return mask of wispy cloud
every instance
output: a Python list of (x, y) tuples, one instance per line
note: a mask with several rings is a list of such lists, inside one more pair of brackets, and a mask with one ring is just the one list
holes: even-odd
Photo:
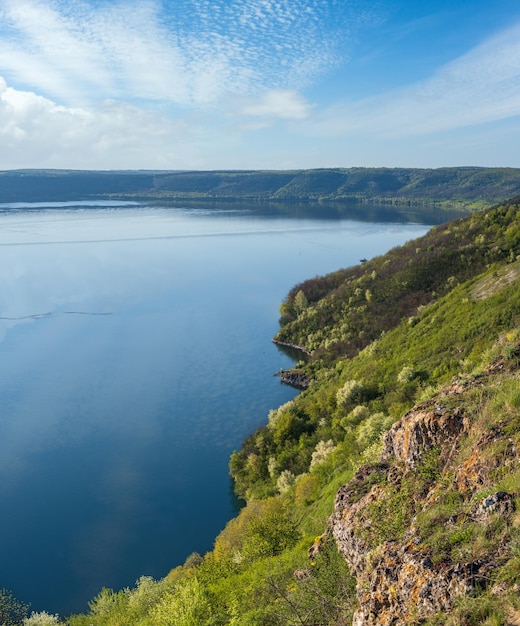
[[(34, 90), (65, 104), (89, 103), (111, 98), (163, 101), (183, 106), (197, 106), (213, 104), (228, 93), (250, 95), (269, 89), (292, 89), (300, 87), (339, 60), (334, 52), (337, 41), (331, 33), (328, 20), (337, 3), (317, 0), (254, 0), (178, 0), (169, 8), (157, 0), (92, 4), (82, 0), (0, 0), (0, 62), (4, 75), (15, 87)], [(338, 19), (346, 24), (350, 19), (344, 9), (337, 9)]]
[(466, 54), (439, 69), (432, 77), (404, 88), (357, 101), (340, 104), (330, 107), (319, 115), (313, 127), (313, 133), (377, 135), (390, 138), (429, 134), (506, 119), (520, 115), (520, 23), (489, 39)]

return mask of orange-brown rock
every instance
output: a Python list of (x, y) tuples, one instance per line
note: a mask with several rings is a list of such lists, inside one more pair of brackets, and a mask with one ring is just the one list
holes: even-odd
[[(478, 489), (492, 484), (491, 476), (504, 464), (517, 469), (520, 462), (520, 454), (500, 424), (490, 427), (483, 421), (470, 427), (470, 421), (462, 407), (457, 405), (453, 397), (473, 388), (480, 383), (459, 381), (444, 389), (432, 402), (415, 407), (401, 418), (384, 437), (383, 451), (377, 463), (360, 467), (350, 482), (341, 488), (336, 497), (334, 511), (329, 521), (329, 530), (357, 581), (358, 608), (354, 614), (353, 626), (391, 626), (418, 622), (438, 613), (451, 611), (459, 598), (486, 587), (508, 548), (501, 544), (497, 552), (483, 553), (460, 562), (447, 558), (437, 558), (420, 538), (419, 512), (436, 504), (448, 480), (453, 490), (467, 505), (457, 510), (451, 518), (438, 521), (447, 528), (469, 524), (487, 524), (494, 515), (502, 516), (508, 525), (514, 520), (516, 495), (497, 490), (473, 504), (472, 498)], [(412, 482), (426, 453), (438, 448), (439, 466), (444, 482), (433, 479), (414, 493), (407, 525), (399, 536), (385, 537), (381, 530), (385, 525), (374, 515), (384, 515), (386, 498), (399, 493), (401, 486)], [(500, 445), (501, 456), (494, 455), (495, 445)], [(489, 375), (496, 374), (496, 370), (490, 370)]]
[(441, 403), (432, 408), (426, 409), (420, 408), (411, 410), (388, 431), (384, 438), (384, 446), (382, 458), (387, 459), (394, 457), (403, 462), (408, 469), (413, 469), (421, 458), (424, 452), (439, 446), (446, 447), (456, 439), (467, 427), (467, 422), (462, 411), (458, 408), (452, 409), (445, 408)]

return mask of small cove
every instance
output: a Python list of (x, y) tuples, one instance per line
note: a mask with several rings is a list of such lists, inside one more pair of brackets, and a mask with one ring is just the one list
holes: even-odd
[[(280, 384), (274, 374), (293, 362), (270, 342), (278, 327), (278, 306), (292, 285), (306, 278), (360, 262), (425, 233), (433, 219), (417, 224), (413, 215), (388, 213), (384, 221), (379, 210), (368, 207), (351, 216), (290, 208), (275, 212), (265, 206), (166, 207), (104, 202), (0, 205), (0, 494), (3, 502), (1, 560), (3, 567), (1, 584), (35, 609), (64, 614), (86, 610), (86, 603), (102, 588), (132, 586), (140, 575), (163, 576), (192, 552), (210, 550), (215, 536), (237, 510), (227, 469), (229, 455), (253, 429), (265, 422), (268, 411), (293, 397), (296, 391)], [(375, 221), (359, 219), (369, 214)]]

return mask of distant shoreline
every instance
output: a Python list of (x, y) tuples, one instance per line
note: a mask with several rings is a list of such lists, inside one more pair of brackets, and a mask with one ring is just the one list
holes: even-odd
[(407, 168), (373, 168), (353, 167), (300, 170), (145, 171), (33, 170), (12, 170), (0, 171), (0, 202), (114, 199), (152, 202), (225, 201), (230, 202), (321, 203), (325, 206), (334, 203), (396, 207), (451, 209), (470, 212), (520, 195), (520, 168), (450, 167), (431, 169)]

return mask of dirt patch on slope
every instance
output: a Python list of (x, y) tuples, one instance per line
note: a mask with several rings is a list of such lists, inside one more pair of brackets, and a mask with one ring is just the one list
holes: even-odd
[(471, 295), (474, 300), (482, 300), (491, 296), (499, 291), (515, 282), (520, 276), (520, 261), (517, 261), (512, 264), (491, 275), (486, 276), (479, 281), (475, 286)]

